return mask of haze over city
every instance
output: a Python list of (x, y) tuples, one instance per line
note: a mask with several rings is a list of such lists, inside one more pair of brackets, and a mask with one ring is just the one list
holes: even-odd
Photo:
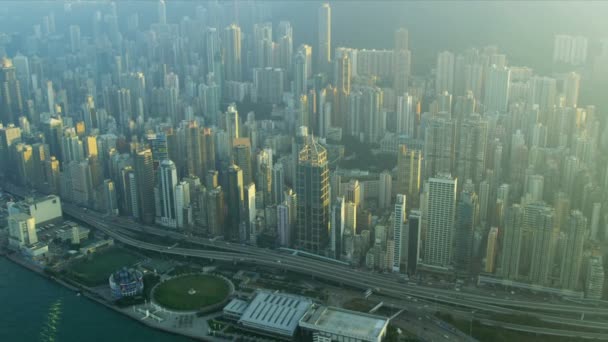
[(571, 341), (608, 340), (606, 266), (603, 259), (608, 251), (608, 45), (608, 3), (571, 1), (170, 1), (3, 1), (0, 11), (0, 285), (6, 299), (0, 310), (0, 341), (341, 341)]

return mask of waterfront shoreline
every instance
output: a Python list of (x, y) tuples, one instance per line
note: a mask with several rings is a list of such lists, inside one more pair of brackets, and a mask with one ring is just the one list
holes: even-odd
[(213, 338), (206, 338), (202, 336), (194, 336), (186, 333), (173, 330), (156, 325), (151, 324), (146, 321), (139, 319), (129, 314), (126, 310), (122, 310), (111, 303), (108, 303), (106, 299), (97, 298), (98, 295), (92, 292), (85, 287), (79, 288), (59, 278), (46, 273), (45, 273), (44, 269), (31, 264), (23, 260), (19, 257), (1, 250), (0, 255), (13, 263), (22, 267), (36, 274), (49, 281), (51, 281), (64, 287), (73, 292), (82, 294), (86, 298), (109, 309), (143, 325), (149, 328), (153, 329), (176, 336), (184, 337), (192, 340), (203, 341), (213, 341)]

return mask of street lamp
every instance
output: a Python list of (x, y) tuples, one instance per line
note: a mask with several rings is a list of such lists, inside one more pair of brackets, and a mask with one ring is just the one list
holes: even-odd
[(474, 318), (475, 310), (472, 310), (471, 313), (470, 327), (469, 332), (469, 334), (472, 338), (473, 336), (472, 332), (473, 326), (473, 322)]

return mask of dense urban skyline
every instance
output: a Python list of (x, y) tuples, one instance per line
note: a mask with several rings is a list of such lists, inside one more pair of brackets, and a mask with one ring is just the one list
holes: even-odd
[[(180, 257), (255, 265), (263, 273), (278, 269), (315, 277), (324, 286), (337, 285), (338, 298), (354, 287), (385, 301), (362, 311), (374, 313), (386, 302), (439, 325), (469, 323), (471, 332), (448, 328), (453, 338), (472, 339), (476, 311), (486, 330), (535, 332), (568, 338), (575, 326), (604, 338), (600, 317), (606, 296), (604, 259), (608, 250), (608, 100), (608, 29), (597, 13), (608, 13), (606, 3), (348, 2), (184, 2), (160, 0), (145, 2), (42, 2), (24, 18), (26, 4), (11, 2), (0, 14), (0, 47), (0, 220), (5, 228), (0, 248), (12, 260), (55, 276), (116, 307), (131, 307), (162, 329), (167, 310), (179, 308), (207, 312), (224, 310), (221, 322), (198, 317), (211, 328), (189, 332), (174, 326), (170, 331), (200, 337), (244, 337), (246, 330), (294, 340), (334, 340), (348, 337), (363, 341), (398, 340), (402, 330), (423, 340), (449, 337), (436, 328), (427, 333), (398, 318), (404, 311), (375, 315), (355, 313), (326, 295), (310, 299), (266, 292), (275, 288), (267, 284), (245, 296), (242, 271), (224, 270), (221, 265), (182, 277), (117, 257), (119, 268), (96, 276), (108, 279), (105, 290), (91, 290), (93, 281), (76, 268), (121, 249), (155, 259), (166, 252), (175, 269), (192, 267)], [(260, 302), (269, 302), (267, 313), (290, 311), (299, 324), (257, 319), (254, 313)], [(505, 310), (526, 307), (526, 300), (539, 304), (529, 315), (552, 326), (521, 320), (524, 313)], [(195, 300), (203, 291), (219, 296), (225, 296), (205, 309)], [(583, 302), (597, 305), (597, 316), (585, 322)], [(436, 306), (429, 319), (427, 308), (401, 302), (420, 299)], [(588, 15), (561, 26), (573, 7)], [(194, 318), (176, 313), (180, 327)], [(499, 290), (505, 302), (491, 307)], [(279, 287), (287, 292), (300, 279)], [(221, 323), (239, 331), (230, 336)]]

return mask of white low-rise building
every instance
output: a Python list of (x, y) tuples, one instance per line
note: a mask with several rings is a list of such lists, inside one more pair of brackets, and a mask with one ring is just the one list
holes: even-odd
[(83, 240), (88, 239), (90, 231), (89, 229), (78, 225), (72, 222), (67, 222), (65, 226), (61, 228), (56, 231), (56, 236), (63, 242), (69, 241), (73, 244), (79, 244)]
[(37, 234), (35, 229), (36, 221), (34, 218), (27, 214), (18, 212), (12, 214), (8, 217), (9, 237), (9, 245), (15, 249), (19, 249), (26, 246), (32, 245), (38, 242)]
[(34, 198), (29, 198), (19, 202), (10, 204), (9, 207), (9, 214), (14, 214), (20, 212), (31, 216), (35, 219), (36, 225), (40, 226), (45, 224), (62, 218), (62, 212), (61, 201), (59, 197), (54, 195), (49, 195), (44, 197)]
[(317, 305), (313, 305), (306, 314), (300, 320), (299, 325), (303, 331), (304, 338), (314, 341), (329, 341), (372, 342), (380, 342), (385, 337), (389, 321), (384, 317), (357, 312), (352, 311), (339, 308)]

